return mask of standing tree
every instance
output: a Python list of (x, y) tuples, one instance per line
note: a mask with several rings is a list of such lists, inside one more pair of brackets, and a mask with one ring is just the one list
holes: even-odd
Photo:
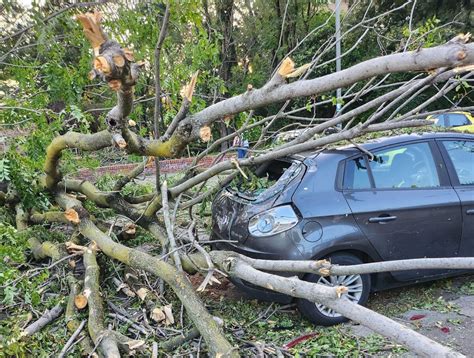
[[(283, 19), (281, 36), (292, 53), (281, 60), (266, 83), (259, 88), (249, 84), (245, 92), (195, 111), (192, 105), (198, 93), (199, 79), (197, 74), (181, 89), (181, 107), (156, 139), (145, 138), (129, 119), (137, 100), (134, 94), (139, 76), (147, 69), (146, 64), (136, 61), (133, 51), (109, 37), (98, 12), (76, 15), (93, 52), (90, 79), (102, 80), (116, 95), (116, 103), (105, 115), (106, 129), (92, 133), (69, 131), (55, 137), (47, 147), (44, 163), (44, 174), (38, 181), (39, 191), (30, 195), (49, 195), (53, 204), (44, 203), (41, 212), (25, 206), (20, 185), (12, 179), (9, 190), (0, 193), (0, 200), (16, 209), (16, 228), (24, 231), (32, 223), (60, 223), (73, 226), (79, 235), (65, 243), (43, 242), (31, 237), (29, 241), (35, 259), (50, 257), (57, 263), (78, 256), (83, 257), (84, 271), (83, 290), (79, 293), (77, 279), (69, 277), (70, 299), (66, 309), (71, 333), (78, 334), (81, 324), (74, 321), (74, 308), (88, 307), (88, 334), (83, 334), (82, 347), (85, 351), (96, 345), (105, 357), (116, 357), (139, 350), (156, 354), (156, 349), (108, 328), (104, 322), (106, 304), (101, 293), (103, 286), (98, 253), (129, 268), (149, 273), (164, 281), (179, 299), (195, 328), (180, 341), (171, 340), (160, 343), (162, 350), (201, 335), (211, 356), (239, 356), (238, 347), (232, 346), (224, 334), (221, 320), (210, 314), (184, 272), (201, 272), (206, 276), (199, 290), (203, 290), (221, 274), (240, 279), (292, 296), (320, 303), (404, 345), (422, 356), (463, 356), (454, 351), (380, 314), (351, 302), (345, 296), (347, 289), (343, 286), (331, 288), (297, 279), (283, 277), (267, 272), (288, 271), (314, 273), (322, 275), (392, 271), (396, 270), (441, 267), (473, 269), (473, 259), (426, 259), (368, 264), (355, 267), (339, 267), (326, 261), (276, 261), (251, 259), (233, 252), (207, 250), (194, 237), (196, 223), (192, 207), (209, 198), (225, 184), (243, 173), (243, 168), (304, 151), (321, 149), (342, 141), (350, 142), (368, 133), (427, 125), (426, 116), (451, 108), (431, 109), (436, 101), (457, 89), (455, 106), (471, 94), (465, 81), (470, 77), (474, 64), (474, 47), (468, 34), (461, 34), (443, 44), (427, 48), (419, 46), (434, 29), (421, 34), (409, 23), (406, 43), (389, 54), (368, 59), (335, 73), (327, 70), (333, 62), (334, 37), (323, 40), (308, 63), (294, 63), (299, 49), (311, 35), (330, 25), (332, 16), (301, 39), (296, 39), (296, 23)], [(186, 148), (197, 141), (208, 142), (208, 147), (200, 152), (178, 182), (171, 184), (164, 181), (160, 191), (138, 196), (124, 192), (124, 187), (144, 171), (145, 162), (115, 181), (109, 191), (101, 190), (93, 182), (62, 174), (61, 159), (68, 151), (95, 152), (108, 148), (118, 154), (166, 158), (179, 157)], [(127, 222), (120, 229), (120, 236), (134, 233), (137, 226), (155, 238), (168, 254), (160, 256), (112, 239), (115, 223), (108, 227), (89, 212), (92, 205), (111, 210)], [(205, 155), (236, 135), (256, 129), (260, 130), (249, 156), (239, 160), (232, 158), (220, 161), (205, 169), (198, 165)], [(370, 31), (379, 31), (380, 19), (408, 6), (409, 2), (370, 17), (368, 12), (356, 23), (348, 26), (343, 38), (362, 30), (360, 38), (342, 54), (343, 58), (356, 51)], [(167, 311), (153, 309), (152, 295), (142, 290), (139, 276), (126, 285), (118, 282), (118, 288), (130, 295), (139, 295), (151, 310), (150, 314), (172, 319)], [(211, 141), (213, 123), (231, 116), (243, 116), (244, 120), (238, 131)], [(316, 108), (333, 104), (332, 94), (338, 88), (345, 88), (342, 111), (323, 118), (315, 118)], [(233, 10), (229, 1), (221, 1), (216, 8), (224, 30), (223, 46), (233, 38), (228, 19)], [(297, 122), (305, 131), (288, 143), (273, 144), (272, 138), (286, 126)], [(176, 214), (188, 211), (192, 213), (184, 235), (177, 237)], [(278, 104), (279, 108), (274, 114), (252, 118), (261, 108)], [(241, 9), (242, 14), (256, 12), (247, 1)], [(223, 64), (223, 79), (230, 75), (230, 64)], [(309, 1), (307, 7), (289, 9), (298, 13), (312, 8)], [(218, 176), (223, 180), (217, 184), (203, 185)], [(31, 333), (27, 330), (13, 341)], [(327, 73), (314, 77), (320, 69)], [(427, 93), (422, 103), (415, 101)], [(20, 29), (13, 36), (23, 36)], [(171, 19), (175, 9), (170, 5)]]

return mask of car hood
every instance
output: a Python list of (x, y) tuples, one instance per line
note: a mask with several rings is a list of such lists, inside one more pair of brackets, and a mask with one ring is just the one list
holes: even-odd
[(252, 196), (235, 190), (230, 187), (223, 188), (217, 195), (213, 203), (212, 209), (213, 229), (214, 233), (221, 239), (235, 240), (243, 244), (249, 236), (248, 223), (251, 217), (271, 208), (280, 205), (291, 203), (293, 195), (301, 181), (306, 168), (302, 162), (293, 161), (294, 163), (290, 169), (295, 165), (298, 166), (294, 172), (289, 171), (287, 175), (283, 174), (281, 178), (273, 185), (256, 195)]

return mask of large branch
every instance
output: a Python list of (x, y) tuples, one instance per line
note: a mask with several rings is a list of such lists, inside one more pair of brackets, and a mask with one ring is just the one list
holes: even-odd
[(216, 264), (229, 276), (242, 279), (255, 285), (292, 296), (302, 298), (314, 302), (321, 303), (348, 318), (370, 328), (376, 332), (393, 339), (409, 348), (414, 352), (422, 356), (431, 357), (464, 357), (463, 355), (424, 336), (395, 321), (346, 299), (343, 294), (335, 297), (324, 286), (303, 281), (295, 277), (288, 278), (263, 272), (256, 269), (244, 259), (239, 258), (235, 253), (221, 252), (212, 252), (211, 255)]
[(438, 68), (446, 67), (450, 68), (467, 65), (474, 63), (474, 43), (466, 44), (456, 41), (451, 41), (446, 44), (430, 48), (424, 48), (419, 50), (383, 56), (368, 60), (341, 71), (314, 79), (297, 81), (289, 84), (282, 84), (282, 80), (275, 83), (271, 82), (262, 88), (245, 93), (217, 103), (193, 115), (191, 119), (202, 125), (208, 124), (225, 115), (237, 113), (290, 99), (316, 95), (351, 85), (352, 84), (375, 76), (401, 72), (426, 71)]
[(254, 259), (242, 255), (238, 255), (239, 259), (243, 260), (256, 269), (267, 271), (305, 273), (311, 273), (324, 276), (337, 275), (349, 275), (379, 273), (385, 272), (436, 269), (447, 269), (470, 270), (474, 269), (474, 258), (470, 257), (430, 258), (409, 259), (367, 263), (355, 265), (342, 265), (332, 264), (325, 259), (316, 261), (312, 260), (274, 260)]
[[(167, 140), (148, 141), (139, 137), (132, 133), (128, 133), (129, 139), (134, 141), (135, 147), (142, 155), (157, 156), (170, 156), (178, 153), (190, 142), (200, 137), (200, 129), (223, 117), (275, 103), (296, 98), (317, 95), (350, 85), (380, 75), (391, 73), (421, 71), (429, 71), (439, 68), (460, 68), (474, 64), (474, 44), (466, 44), (461, 41), (451, 41), (446, 44), (436, 47), (378, 57), (361, 63), (341, 71), (314, 79), (296, 81), (285, 85), (287, 76), (277, 73), (263, 88), (250, 90), (242, 94), (222, 101), (210, 106), (199, 112), (189, 116), (180, 122), (174, 134)], [(340, 117), (336, 122), (343, 121)], [(331, 126), (325, 122), (324, 126)], [(396, 90), (390, 94), (395, 95)], [(449, 73), (454, 76), (454, 71)]]
[(48, 189), (53, 189), (61, 179), (61, 174), (58, 167), (60, 157), (63, 150), (69, 148), (74, 148), (86, 151), (93, 151), (105, 148), (112, 145), (112, 135), (107, 131), (102, 131), (94, 134), (84, 134), (73, 132), (69, 132), (61, 136), (56, 137), (47, 148), (44, 169), (46, 176), (45, 184)]

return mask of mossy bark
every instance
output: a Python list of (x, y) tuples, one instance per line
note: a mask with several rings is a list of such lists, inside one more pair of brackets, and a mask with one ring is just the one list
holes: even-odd
[(103, 355), (107, 358), (118, 358), (120, 355), (117, 343), (114, 334), (105, 327), (104, 322), (104, 315), (103, 302), (100, 291), (99, 275), (100, 271), (97, 263), (95, 251), (89, 247), (83, 254), (85, 268), (84, 289), (84, 293), (88, 300), (89, 315), (88, 318), (88, 331), (94, 343), (98, 345)]
[[(68, 298), (65, 314), (66, 325), (70, 333), (74, 333), (78, 327), (79, 327), (80, 323), (77, 317), (78, 312), (74, 302), (75, 297), (80, 293), (80, 283), (76, 280), (72, 274), (68, 274), (67, 279), (69, 287), (70, 292)], [(84, 331), (80, 333), (79, 337), (81, 340), (79, 344), (81, 348), (81, 356), (87, 356), (93, 352), (94, 348), (93, 344), (88, 334)]]
[(36, 260), (40, 260), (49, 257), (56, 261), (68, 255), (64, 246), (60, 244), (56, 244), (48, 241), (42, 243), (37, 239), (32, 237), (28, 239), (28, 243), (33, 255)]

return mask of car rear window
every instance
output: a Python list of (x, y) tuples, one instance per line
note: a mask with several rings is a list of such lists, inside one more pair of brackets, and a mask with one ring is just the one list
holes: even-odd
[(371, 187), (369, 176), (365, 159), (362, 157), (357, 157), (359, 158), (352, 159), (346, 162), (346, 167), (344, 173), (343, 185), (344, 189), (367, 189)]

